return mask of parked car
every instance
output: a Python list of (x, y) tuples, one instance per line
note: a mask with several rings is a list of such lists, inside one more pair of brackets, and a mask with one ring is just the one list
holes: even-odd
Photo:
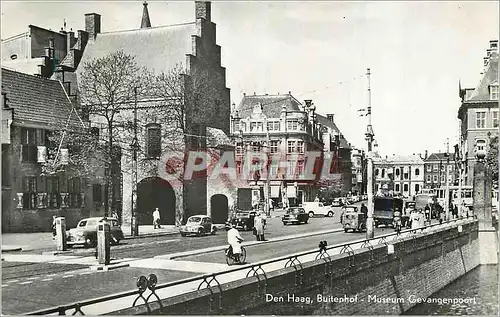
[(288, 208), (282, 218), (282, 221), (284, 225), (291, 224), (298, 224), (302, 223), (306, 224), (307, 223), (309, 219), (309, 215), (303, 208), (297, 207), (290, 207), (292, 208)]
[(228, 221), (230, 225), (233, 224), (237, 227), (235, 228), (241, 229), (244, 231), (248, 231), (253, 229), (254, 225), (254, 220), (256, 215), (256, 211), (236, 211), (230, 220)]
[(313, 217), (316, 215), (321, 215), (329, 217), (333, 217), (335, 213), (332, 207), (330, 206), (326, 206), (321, 202), (304, 202), (302, 207), (305, 209), (311, 219)]
[(334, 207), (340, 207), (344, 206), (344, 204), (341, 198), (337, 198), (333, 199), (331, 206)]
[(201, 236), (209, 233), (210, 234), (214, 235), (217, 230), (210, 217), (203, 215), (195, 215), (188, 218), (185, 226), (181, 226), (180, 232), (183, 237), (188, 235), (192, 235)]
[(79, 221), (76, 228), (73, 228), (67, 231), (67, 242), (68, 246), (79, 245), (94, 247), (97, 245), (97, 229), (99, 224), (102, 224), (105, 220), (110, 226), (110, 243), (114, 245), (119, 244), (119, 241), (124, 239), (124, 235), (117, 219), (115, 218), (94, 217), (90, 218), (85, 218)]
[(361, 200), (359, 196), (355, 195), (354, 195), (350, 197), (352, 198), (350, 199), (354, 202), (352, 203), (359, 202)]

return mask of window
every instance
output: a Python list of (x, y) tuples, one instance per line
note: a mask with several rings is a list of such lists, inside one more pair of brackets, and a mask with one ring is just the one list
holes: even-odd
[(77, 177), (72, 178), (68, 179), (68, 187), (69, 199), (68, 204), (70, 208), (80, 208), (82, 204), (81, 198), (81, 179)]
[(496, 85), (491, 85), (490, 88), (490, 99), (493, 100), (498, 100), (499, 94), (498, 96), (499, 91), (499, 87), (497, 83)]
[(406, 172), (404, 174), (404, 179), (408, 179), (409, 178), (409, 174), (410, 173)]
[(453, 165), (449, 164), (451, 165), (448, 165), (448, 171), (451, 171), (449, 172), (453, 171)]
[(297, 152), (303, 154), (304, 152), (304, 141), (298, 141), (297, 144)]
[(273, 131), (279, 131), (280, 129), (280, 122), (278, 121), (269, 121), (267, 124), (268, 130)]
[(493, 128), (498, 128), (499, 126), (499, 112), (497, 111), (492, 111), (492, 124)]
[(46, 139), (45, 130), (40, 129), (26, 128), (21, 128), (21, 133), (22, 155), (22, 162), (37, 162), (37, 154), (38, 150), (37, 147), (38, 145), (42, 146), (46, 144)]
[(37, 181), (36, 177), (32, 176), (27, 176), (29, 177), (23, 177), (23, 209), (35, 209), (37, 205)]
[(295, 152), (295, 141), (287, 141), (287, 153), (290, 154)]
[(427, 175), (426, 180), (429, 184), (431, 181), (431, 175)]
[(241, 131), (245, 132), (247, 130), (247, 126), (245, 122), (240, 122), (240, 127)]
[(395, 174), (398, 178), (400, 176), (400, 172), (399, 168), (396, 168), (395, 170)]
[(418, 176), (420, 175), (420, 171), (417, 167), (415, 170), (415, 175)]
[(395, 184), (395, 191), (398, 192), (400, 191), (400, 185), (399, 184)]
[(59, 208), (60, 204), (59, 195), (60, 191), (59, 184), (59, 178), (57, 177), (46, 177), (46, 181), (47, 203), (47, 207), (50, 208)]
[(480, 112), (476, 112), (476, 128), (485, 128), (486, 126), (486, 112), (482, 112), (484, 111)]
[(445, 183), (445, 175), (441, 175), (441, 183)]
[(274, 140), (271, 140), (270, 143), (270, 153), (277, 153), (278, 151), (278, 141)]
[(250, 132), (255, 132), (257, 127), (257, 123), (255, 122), (251, 122), (250, 125)]
[(262, 132), (263, 130), (263, 122), (257, 122), (257, 130), (258, 132)]
[(235, 131), (235, 132), (240, 130), (240, 123), (239, 121), (235, 121), (233, 124), (233, 131)]
[(420, 190), (420, 185), (419, 184), (415, 184), (415, 191), (417, 194)]
[(375, 176), (378, 176), (379, 175), (379, 171), (378, 167), (375, 171)]
[(426, 165), (426, 170), (427, 172), (431, 172), (432, 170), (432, 166), (433, 165), (430, 164)]
[(439, 169), (439, 165), (438, 164), (434, 164), (433, 166), (433, 170), (436, 171), (440, 170)]
[(261, 144), (258, 142), (253, 142), (252, 145), (252, 151), (255, 152), (260, 152), (262, 148)]
[(407, 192), (409, 187), (408, 188), (408, 184), (404, 184), (403, 187), (403, 191), (406, 192)]
[(148, 158), (156, 158), (160, 156), (161, 154), (161, 126), (158, 124), (151, 124), (147, 126), (147, 153), (146, 153)]
[(297, 175), (303, 175), (304, 171), (304, 161), (297, 161), (297, 167), (296, 172), (297, 170)]
[(287, 130), (293, 131), (298, 130), (299, 126), (298, 128), (298, 120), (288, 120), (287, 123)]
[(486, 141), (482, 139), (478, 139), (477, 141), (476, 139), (476, 151), (483, 150), (485, 150), (486, 145)]
[(236, 154), (239, 155), (243, 155), (243, 147), (241, 143), (237, 143), (239, 144), (236, 147)]
[(93, 200), (94, 206), (97, 207), (101, 206), (103, 201), (102, 199), (103, 197), (102, 192), (102, 188), (101, 184), (93, 184), (92, 186)]
[(438, 175), (434, 175), (433, 178), (433, 182), (436, 183), (438, 182)]

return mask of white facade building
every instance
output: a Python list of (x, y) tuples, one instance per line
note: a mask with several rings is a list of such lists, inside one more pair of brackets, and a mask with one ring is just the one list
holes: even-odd
[(374, 188), (377, 192), (383, 185), (387, 185), (389, 190), (392, 190), (395, 194), (399, 193), (406, 197), (414, 196), (422, 190), (424, 186), (424, 161), (419, 155), (403, 156), (394, 156), (379, 157), (374, 159), (374, 179), (375, 181)]

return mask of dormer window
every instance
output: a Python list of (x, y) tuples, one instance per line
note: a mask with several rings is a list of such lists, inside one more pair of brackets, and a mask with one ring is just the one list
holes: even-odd
[(497, 82), (496, 84), (490, 85), (490, 100), (498, 100), (499, 98), (499, 87)]

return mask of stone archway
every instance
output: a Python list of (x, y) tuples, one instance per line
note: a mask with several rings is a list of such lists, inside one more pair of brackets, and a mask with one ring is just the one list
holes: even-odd
[(225, 223), (228, 217), (228, 210), (229, 212), (228, 204), (228, 200), (226, 196), (222, 194), (217, 194), (212, 196), (210, 201), (211, 203), (211, 216), (213, 223), (220, 224)]
[(175, 225), (176, 203), (176, 196), (172, 187), (168, 181), (157, 177), (155, 178), (147, 178), (138, 183), (137, 190), (137, 211), (138, 223), (141, 225), (152, 225), (153, 221), (153, 217), (152, 214), (155, 208), (159, 208), (161, 218), (160, 223), (166, 225)]

